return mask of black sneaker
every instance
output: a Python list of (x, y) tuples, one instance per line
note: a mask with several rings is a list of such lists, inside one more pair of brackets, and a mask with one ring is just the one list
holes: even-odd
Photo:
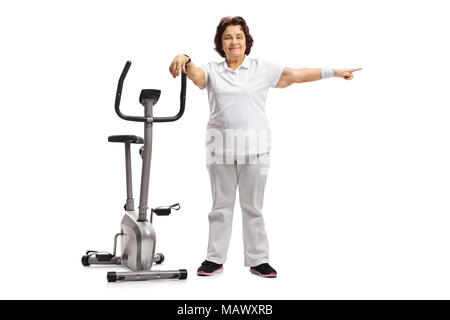
[(207, 260), (206, 259), (198, 269), (197, 272), (198, 277), (199, 276), (210, 276), (223, 271), (223, 264), (218, 264)]
[(253, 267), (250, 268), (250, 272), (257, 275), (262, 277), (273, 278), (277, 277), (277, 273), (275, 269), (273, 269), (268, 263), (264, 263), (257, 266)]

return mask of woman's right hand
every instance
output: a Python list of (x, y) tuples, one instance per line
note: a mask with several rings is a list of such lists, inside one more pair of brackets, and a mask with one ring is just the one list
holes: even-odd
[(182, 54), (178, 54), (173, 60), (169, 68), (169, 70), (173, 77), (175, 78), (180, 74), (180, 70), (185, 73), (187, 73), (185, 66), (185, 65), (189, 60), (189, 59), (186, 55)]

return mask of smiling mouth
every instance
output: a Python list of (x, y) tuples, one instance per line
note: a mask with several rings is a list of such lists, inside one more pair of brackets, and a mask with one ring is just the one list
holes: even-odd
[(239, 49), (241, 48), (236, 47), (234, 48), (230, 48), (230, 50), (234, 50)]

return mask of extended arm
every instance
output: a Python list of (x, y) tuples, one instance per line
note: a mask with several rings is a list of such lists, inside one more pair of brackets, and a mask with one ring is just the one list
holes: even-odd
[(185, 64), (188, 62), (189, 58), (184, 54), (180, 54), (175, 57), (170, 66), (169, 71), (175, 79), (180, 73), (180, 71), (186, 73), (188, 78), (196, 85), (201, 89), (205, 88), (206, 84), (206, 76), (204, 71), (201, 67), (196, 67), (192, 61), (188, 64), (187, 69)]
[[(313, 81), (322, 80), (322, 69), (318, 68), (303, 68), (295, 69), (285, 67), (283, 72), (275, 88), (285, 88), (295, 83), (309, 82)], [(363, 68), (354, 68), (350, 69), (333, 69), (333, 76), (337, 77), (341, 77), (347, 80), (353, 79), (353, 72), (361, 70)]]

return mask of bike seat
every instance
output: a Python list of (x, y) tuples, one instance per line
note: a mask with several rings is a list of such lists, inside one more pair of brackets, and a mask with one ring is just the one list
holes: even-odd
[(115, 135), (113, 136), (109, 136), (108, 138), (108, 142), (117, 142), (126, 143), (143, 144), (144, 142), (143, 138), (140, 137), (135, 135)]

